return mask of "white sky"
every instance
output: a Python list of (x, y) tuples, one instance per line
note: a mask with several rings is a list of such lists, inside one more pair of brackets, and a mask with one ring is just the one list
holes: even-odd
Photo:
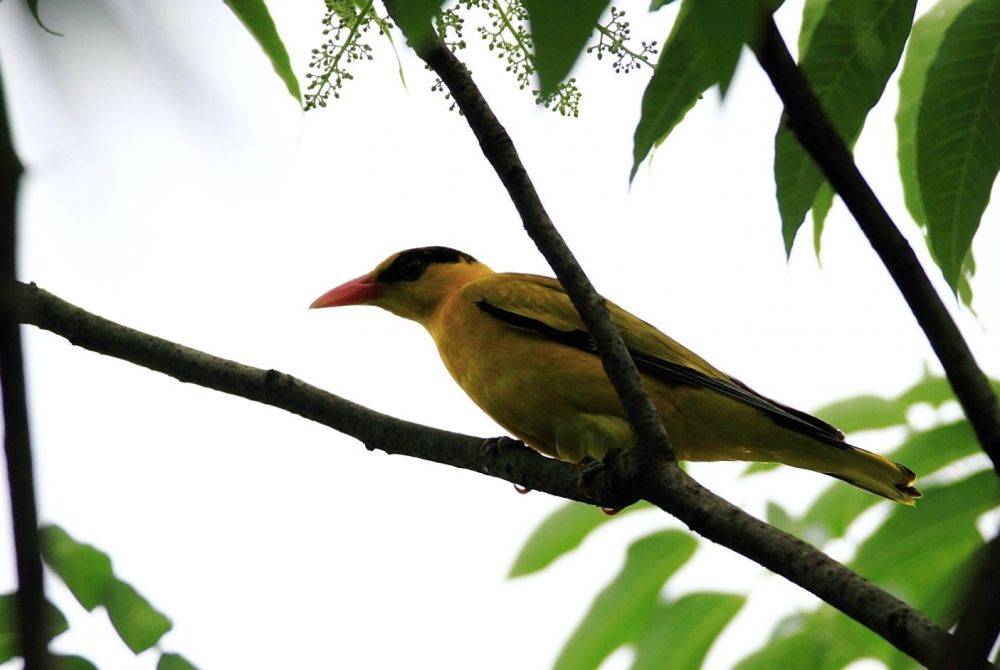
[[(443, 244), (467, 251), (496, 269), (548, 273), (465, 123), (431, 87), (433, 79), (412, 55), (401, 49), (408, 89), (401, 87), (391, 49), (372, 34), (377, 59), (356, 66), (340, 100), (304, 116), (224, 3), (93, 0), (74, 3), (41, 2), (43, 18), (62, 38), (38, 31), (20, 2), (0, 2), (0, 55), (20, 152), (28, 168), (21, 199), (21, 276), (88, 310), (128, 325), (242, 363), (281, 370), (380, 411), (429, 425), (488, 437), (501, 432), (452, 383), (421, 328), (374, 309), (306, 311), (313, 298), (406, 247)], [(175, 621), (162, 646), (208, 668), (340, 667), (547, 668), (597, 592), (620, 567), (625, 548), (637, 533), (677, 523), (645, 511), (602, 529), (580, 550), (538, 576), (509, 583), (503, 579), (524, 539), (560, 501), (539, 493), (519, 497), (504, 481), (366, 450), (350, 439), (277, 410), (218, 394), (72, 347), (60, 338), (26, 328), (40, 516), (112, 555), (116, 571)], [(773, 135), (781, 107), (764, 77), (747, 53), (724, 106), (711, 91), (628, 189), (631, 139), (648, 70), (615, 77), (608, 61), (587, 60), (576, 73), (584, 93), (579, 120), (535, 108), (494, 58), (477, 49), (462, 54), (515, 142), (552, 216), (601, 291), (764, 393), (805, 409), (861, 392), (896, 394), (919, 378), (931, 351), (866, 241), (838, 201), (827, 225), (821, 271), (805, 234), (786, 265), (771, 177)], [(756, 644), (772, 615), (811, 599), (726, 551), (710, 550), (672, 591), (759, 589), (707, 666), (724, 669)], [(789, 470), (737, 482), (738, 465), (715, 464), (692, 469), (702, 483), (758, 514), (768, 494), (799, 510), (828, 482), (820, 476)], [(856, 148), (864, 172), (924, 260), (928, 257), (903, 206), (894, 164), (894, 81)], [(997, 215), (989, 212), (978, 242), (977, 322), (962, 312), (959, 322), (987, 372), (1000, 375), (995, 333), (1000, 325)], [(57, 649), (86, 656), (103, 668), (152, 668), (155, 654), (134, 658), (113, 636), (103, 614), (87, 615), (52, 578), (51, 597), (72, 620)], [(270, 7), (301, 78), (319, 37), (323, 3), (273, 2)], [(644, 2), (624, 2), (636, 39), (665, 39), (667, 14), (646, 23)], [(15, 588), (12, 549), (0, 554), (0, 591)], [(787, 39), (793, 43), (799, 5), (791, 2), (780, 15)], [(3, 543), (11, 548), (4, 493)], [(622, 654), (607, 667), (627, 667)]]

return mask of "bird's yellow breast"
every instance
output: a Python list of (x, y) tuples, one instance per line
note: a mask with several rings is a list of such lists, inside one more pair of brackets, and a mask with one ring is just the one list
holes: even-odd
[(426, 325), (437, 345), (441, 357), (450, 374), (476, 404), (508, 431), (543, 453), (576, 462), (586, 454), (602, 456), (610, 447), (631, 447), (634, 441), (623, 410), (608, 381), (597, 357), (552, 341), (534, 332), (509, 325), (488, 315), (477, 306), (476, 286), (474, 281), (444, 302)]
[[(489, 315), (476, 304), (482, 299), (482, 288), (489, 287), (491, 296), (496, 294), (495, 274), (468, 283), (442, 302), (424, 324), (435, 341), (444, 364), (459, 386), (496, 422), (535, 449), (552, 456), (575, 462), (587, 455), (600, 459), (610, 449), (633, 447), (635, 440), (625, 413), (596, 355), (555, 341), (532, 330), (513, 326)], [(747, 459), (750, 446), (761, 448), (771, 439), (773, 424), (761, 421), (758, 411), (705, 389), (667, 383), (643, 374), (644, 381), (672, 439), (679, 458), (686, 460), (718, 460)]]

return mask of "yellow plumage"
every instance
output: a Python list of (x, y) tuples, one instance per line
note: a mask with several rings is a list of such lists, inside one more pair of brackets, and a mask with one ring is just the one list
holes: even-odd
[[(547, 455), (576, 463), (586, 455), (601, 459), (609, 449), (635, 446), (632, 432), (579, 315), (556, 280), (533, 275), (508, 273), (498, 274), (466, 254), (442, 247), (429, 247), (396, 253), (368, 274), (330, 291), (313, 303), (313, 308), (368, 303), (422, 324), (433, 337), (445, 366), (462, 389), (495, 421), (530, 446)], [(737, 460), (778, 462), (827, 474), (879, 495), (908, 504), (921, 495), (912, 485), (916, 477), (908, 468), (845, 443), (841, 432), (825, 422), (766, 398), (726, 374), (647, 323), (609, 302), (608, 306), (641, 373), (680, 460), (695, 461)]]

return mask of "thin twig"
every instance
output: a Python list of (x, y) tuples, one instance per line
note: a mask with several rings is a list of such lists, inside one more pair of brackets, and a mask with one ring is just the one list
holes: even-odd
[[(768, 17), (763, 26), (760, 41), (753, 46), (757, 58), (784, 103), (788, 125), (849, 209), (891, 275), (942, 364), (950, 384), (983, 449), (991, 459), (995, 469), (1000, 475), (1000, 406), (986, 376), (976, 363), (971, 351), (912, 250), (859, 171), (847, 146), (840, 137), (802, 72), (792, 58), (772, 18)], [(983, 659), (1000, 635), (1000, 616), (991, 616), (984, 620), (968, 621), (966, 614), (981, 611), (977, 604), (969, 602), (958, 626), (963, 643), (961, 653), (950, 656), (954, 668), (970, 667), (974, 660)], [(1000, 583), (995, 577), (996, 560), (986, 560), (974, 582), (987, 591), (973, 591), (970, 597), (1000, 603)], [(982, 612), (1000, 607), (994, 604)]]
[[(926, 616), (873, 585), (808, 544), (768, 526), (706, 490), (679, 469), (672, 457), (663, 455), (669, 441), (604, 304), (589, 282), (549, 219), (509, 138), (463, 65), (436, 36), (432, 37), (412, 47), (447, 85), (522, 218), (523, 225), (551, 265), (594, 338), (606, 370), (630, 418), (639, 446), (622, 453), (608, 465), (610, 487), (622, 486), (684, 521), (692, 530), (747, 557), (798, 584), (867, 627), (928, 667), (941, 668), (952, 638)], [(394, 4), (387, 2), (387, 10), (393, 16)]]
[(18, 186), (23, 170), (12, 141), (2, 78), (0, 73), (0, 385), (3, 401), (4, 445), (7, 467), (18, 581), (17, 609), (20, 638), (20, 653), (24, 658), (26, 670), (40, 670), (49, 667), (46, 634), (49, 629), (45, 604), (37, 519), (20, 328), (13, 312), (12, 289), (16, 280), (16, 219)]

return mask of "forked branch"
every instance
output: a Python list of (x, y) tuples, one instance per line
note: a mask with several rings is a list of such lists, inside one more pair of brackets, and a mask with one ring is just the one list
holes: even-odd
[[(607, 310), (548, 217), (509, 136), (491, 110), (464, 66), (434, 34), (420, 44), (411, 45), (447, 86), (518, 211), (525, 228), (556, 273), (595, 340), (605, 368), (631, 420), (639, 446), (621, 453), (607, 464), (607, 486), (624, 488), (619, 497), (637, 496), (661, 507), (687, 524), (692, 530), (749, 558), (796, 583), (859, 622), (928, 667), (943, 668), (953, 638), (930, 619), (847, 569), (815, 548), (756, 519), (700, 486), (676, 466), (665, 432)], [(394, 3), (386, 2), (390, 15), (394, 15)]]

